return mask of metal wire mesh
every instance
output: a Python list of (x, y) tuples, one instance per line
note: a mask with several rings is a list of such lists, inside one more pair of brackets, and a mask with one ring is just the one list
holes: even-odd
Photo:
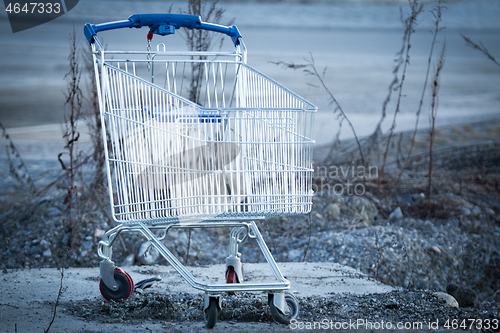
[(122, 59), (101, 60), (100, 72), (102, 111), (106, 126), (108, 161), (111, 171), (110, 184), (113, 189), (112, 204), (116, 220), (123, 223), (141, 221), (150, 224), (183, 221), (197, 221), (222, 218), (250, 218), (305, 213), (311, 210), (312, 186), (312, 142), (310, 135), (315, 107), (269, 78), (237, 60), (203, 59), (194, 60), (190, 58), (173, 60), (157, 55), (150, 60), (151, 72), (146, 71), (147, 64), (144, 60)]

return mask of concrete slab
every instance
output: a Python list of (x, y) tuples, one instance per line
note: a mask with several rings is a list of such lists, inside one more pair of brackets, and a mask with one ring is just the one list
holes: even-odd
[[(53, 307), (49, 304), (55, 301), (60, 287), (61, 273), (56, 269), (48, 268), (44, 269), (16, 270), (5, 272), (1, 275), (0, 293), (1, 297), (0, 304), (0, 332), (39, 332), (45, 330), (49, 324)], [(280, 263), (280, 270), (290, 280), (293, 292), (299, 297), (318, 296), (325, 296), (336, 293), (350, 293), (357, 294), (390, 292), (393, 288), (372, 280), (356, 270), (333, 263)], [(205, 329), (198, 323), (186, 323), (150, 322), (141, 325), (119, 324), (107, 324), (88, 322), (59, 311), (51, 329), (52, 332), (99, 332), (115, 332), (188, 331), (198, 332)], [(64, 270), (63, 286), (65, 289), (60, 302), (99, 298), (99, 268), (70, 268)], [(162, 280), (150, 288), (152, 292), (172, 294), (184, 292), (191, 293), (200, 293), (200, 291), (191, 288), (171, 266), (132, 266), (124, 269), (137, 281), (154, 276), (160, 276)], [(226, 323), (220, 322), (212, 332), (236, 331), (241, 332), (255, 332), (264, 330), (277, 332), (289, 330), (282, 325), (265, 323)], [(224, 265), (187, 267), (195, 277), (205, 282), (220, 282), (224, 280)], [(275, 281), (267, 263), (245, 264), (246, 281)]]

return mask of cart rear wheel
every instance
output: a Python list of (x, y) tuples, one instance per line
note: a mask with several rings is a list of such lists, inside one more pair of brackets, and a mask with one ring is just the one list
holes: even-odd
[(112, 290), (105, 285), (101, 278), (99, 288), (102, 295), (106, 300), (110, 301), (112, 300), (117, 302), (124, 301), (129, 298), (132, 293), (134, 289), (134, 284), (132, 279), (130, 275), (119, 267), (116, 267), (114, 271), (114, 278), (119, 288), (115, 291)]
[(269, 293), (268, 303), (270, 307), (271, 313), (274, 319), (278, 322), (286, 325), (290, 324), (291, 320), (296, 318), (298, 314), (299, 310), (299, 306), (298, 301), (295, 296), (287, 292), (285, 294), (285, 303), (286, 301), (285, 313), (284, 313), (274, 305), (273, 298), (274, 300), (274, 295)]
[(226, 283), (235, 283), (239, 282), (237, 280), (235, 271), (233, 267), (231, 266), (229, 266), (227, 271), (226, 274)]
[[(244, 281), (240, 281), (237, 275), (233, 266), (229, 266), (226, 272), (226, 283), (230, 284), (231, 283), (241, 283)], [(241, 278), (244, 279), (244, 269), (243, 265), (241, 265), (243, 277)], [(234, 295), (237, 293), (233, 292), (228, 292), (228, 295)]]
[(218, 302), (217, 298), (213, 297), (210, 298), (209, 306), (205, 311), (205, 317), (204, 315), (206, 326), (206, 327), (210, 329), (215, 327), (218, 318)]

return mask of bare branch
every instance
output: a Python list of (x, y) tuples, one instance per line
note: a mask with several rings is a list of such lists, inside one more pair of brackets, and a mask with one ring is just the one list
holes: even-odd
[(481, 41), (479, 45), (475, 43), (468, 37), (464, 35), (460, 32), (461, 36), (462, 36), (466, 43), (466, 46), (468, 46), (480, 51), (481, 52), (485, 55), (497, 65), (500, 66), (500, 63), (493, 57), (482, 43)]
[(55, 320), (58, 306), (61, 297), (66, 290), (68, 288), (63, 287), (64, 272), (64, 268), (60, 268), (61, 275), (60, 280), (60, 285), (57, 297), (54, 306), (52, 314), (51, 320), (48, 327), (44, 331), (44, 333), (48, 333)]
[(439, 59), (434, 77), (432, 88), (432, 95), (431, 110), (430, 119), (431, 123), (430, 132), (429, 157), (428, 185), (427, 192), (428, 208), (430, 211), (431, 203), (430, 199), (432, 192), (432, 182), (433, 160), (433, 147), (435, 136), (435, 123), (437, 115), (438, 103), (438, 95), (440, 79), (440, 74), (442, 69), (444, 65), (445, 57), (446, 43), (444, 43)]
[(414, 28), (417, 23), (418, 15), (422, 12), (423, 6), (418, 4), (418, 0), (410, 0), (410, 13), (407, 18), (402, 20), (405, 25), (402, 52), (404, 49), (404, 56), (401, 52), (397, 67), (403, 64), (401, 78), (397, 87), (398, 97), (392, 123), (386, 145), (386, 148), (383, 157), (383, 161), (381, 169), (380, 169), (378, 185), (378, 192), (379, 192), (385, 169), (387, 157), (391, 141), (396, 125), (396, 119), (400, 109), (403, 87), (405, 80), (407, 65), (409, 64), (411, 43), (411, 36), (414, 31)]
[(438, 33), (443, 29), (439, 25), (442, 19), (442, 10), (447, 7), (442, 5), (443, 0), (437, 0), (437, 4), (431, 11), (431, 12), (435, 18), (435, 25), (433, 33), (433, 39), (431, 44), (430, 53), (428, 58), (428, 62), (425, 79), (420, 100), (418, 109), (416, 114), (416, 118), (414, 131), (412, 136), (411, 143), (405, 162), (399, 174), (397, 179), (394, 184), (394, 188), (399, 182), (401, 177), (408, 165), (413, 149), (417, 131), (424, 98), (427, 87), (428, 80), (432, 59), (434, 47), (436, 43)]
[[(334, 114), (339, 110), (342, 120), (346, 120), (351, 129), (356, 141), (360, 155), (361, 160), (363, 165), (366, 165), (362, 148), (358, 137), (353, 125), (340, 105), (332, 93), (329, 89), (324, 81), (324, 75), (326, 71), (326, 67), (322, 72), (322, 74), (319, 73), (316, 67), (313, 55), (310, 52), (310, 58), (305, 60), (309, 63), (303, 64), (287, 63), (282, 61), (274, 62), (270, 62), (279, 65), (284, 69), (294, 69), (292, 70), (302, 69), (308, 75), (312, 75), (316, 77), (319, 81), (321, 86), (322, 86), (329, 96), (330, 105), (331, 104), (335, 105)], [(338, 141), (339, 132), (336, 137)]]

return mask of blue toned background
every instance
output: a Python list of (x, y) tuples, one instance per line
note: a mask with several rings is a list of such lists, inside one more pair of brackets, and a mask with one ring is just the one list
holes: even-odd
[[(301, 63), (312, 54), (319, 69), (328, 66), (325, 78), (327, 85), (351, 119), (359, 135), (370, 134), (380, 116), (381, 106), (392, 78), (395, 54), (401, 47), (403, 29), (400, 19), (400, 8), (404, 14), (408, 12), (408, 1), (341, 0), (339, 1), (222, 1), (218, 4), (226, 9), (225, 21), (233, 20), (240, 30), (248, 49), (248, 63), (311, 101), (319, 107), (316, 124), (315, 139), (322, 144), (332, 139), (337, 121), (323, 91), (308, 84), (317, 84), (314, 78), (305, 76), (301, 71), (284, 70), (269, 61), (281, 61)], [(173, 11), (184, 6), (183, 2), (160, 1), (104, 0), (84, 0), (68, 13), (46, 24), (13, 34), (5, 12), (0, 15), (0, 119), (6, 128), (62, 123), (63, 117), (64, 91), (66, 87), (64, 76), (68, 69), (69, 40), (74, 28), (84, 48), (83, 25), (87, 22), (96, 23), (125, 19), (134, 13), (165, 12), (173, 5)], [(435, 50), (436, 57), (445, 38), (447, 43), (446, 60), (441, 83), (438, 125), (450, 123), (492, 118), (500, 116), (500, 69), (482, 54), (466, 46), (460, 32), (485, 45), (494, 56), (500, 59), (500, 0), (459, 0), (446, 2), (442, 24), (445, 28), (438, 37), (439, 43)], [(430, 11), (435, 1), (423, 1), (425, 11), (420, 15), (416, 33), (412, 37), (411, 62), (408, 70), (401, 115), (396, 130), (404, 130), (412, 128), (422, 87), (432, 36), (433, 18)], [(146, 29), (126, 29), (122, 31), (102, 33), (104, 42), (117, 49), (146, 49)], [(184, 48), (184, 41), (178, 36), (165, 37), (171, 50)], [(231, 47), (231, 41), (227, 39), (224, 47)], [(343, 136), (350, 137), (349, 131), (345, 130)], [(422, 120), (422, 127), (429, 123)], [(156, 36), (153, 42), (160, 42)]]

